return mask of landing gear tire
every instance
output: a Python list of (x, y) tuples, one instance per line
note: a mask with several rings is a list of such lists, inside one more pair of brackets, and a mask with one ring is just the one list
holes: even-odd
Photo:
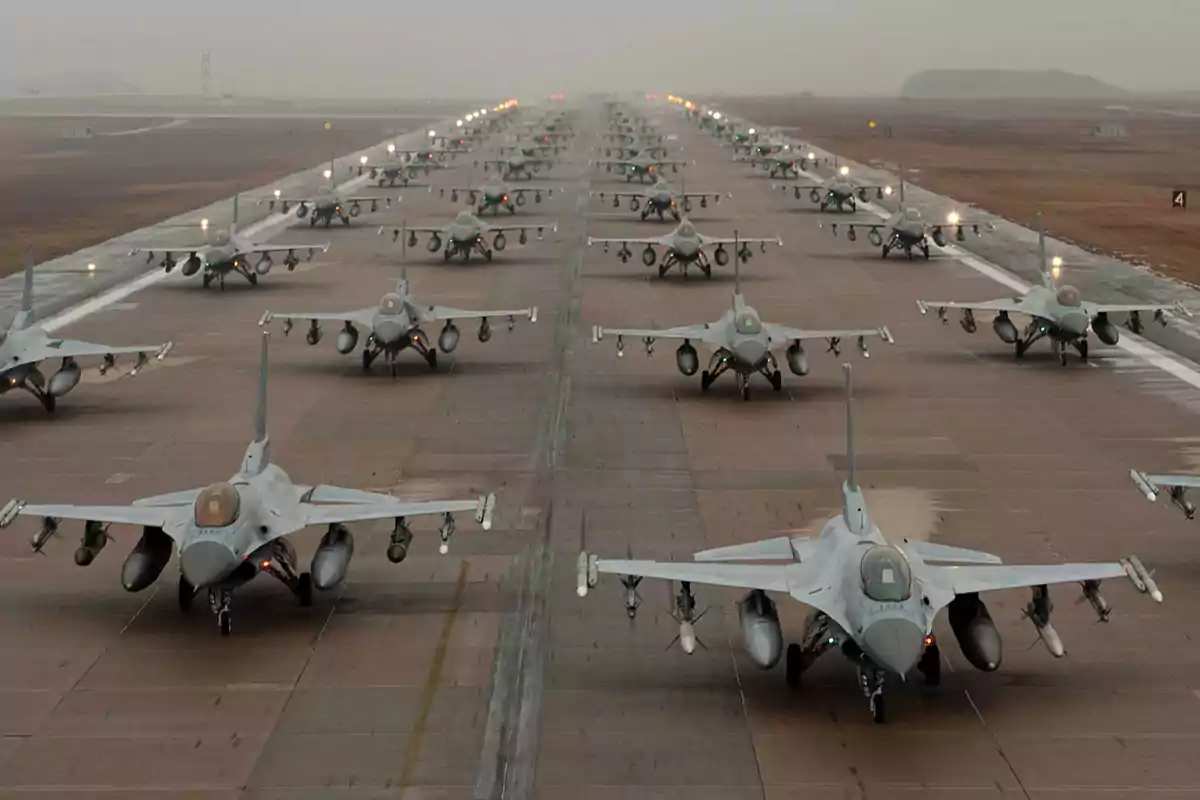
[(935, 687), (940, 686), (941, 672), (940, 652), (937, 644), (927, 646), (918, 663), (918, 669), (924, 677), (926, 686)]
[(795, 687), (800, 685), (803, 669), (802, 658), (803, 656), (800, 644), (792, 643), (787, 646), (785, 667), (786, 681), (788, 686)]
[(885, 703), (883, 694), (881, 693), (872, 698), (870, 703), (872, 716), (874, 723), (882, 725), (885, 721)]
[(775, 370), (771, 375), (769, 380), (775, 392), (781, 392), (782, 388), (782, 375), (779, 370)]
[(296, 593), (299, 603), (301, 607), (310, 607), (313, 602), (313, 586), (311, 574), (307, 572), (303, 572), (299, 576)]
[(220, 634), (223, 637), (228, 637), (231, 633), (231, 613), (227, 610), (221, 610), (217, 615)]
[(196, 592), (195, 587), (181, 575), (178, 582), (178, 603), (180, 611), (185, 614), (190, 612)]
[(712, 384), (713, 380), (710, 371), (704, 370), (701, 374), (701, 388), (702, 392), (708, 392)]
[(430, 350), (426, 356), (426, 360), (430, 371), (436, 371), (438, 366), (437, 350)]

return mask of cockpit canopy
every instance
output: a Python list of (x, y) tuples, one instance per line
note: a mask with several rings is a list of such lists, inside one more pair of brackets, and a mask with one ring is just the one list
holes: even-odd
[(1065, 285), (1058, 289), (1056, 297), (1058, 304), (1065, 307), (1080, 307), (1082, 302), (1080, 292), (1075, 286)]
[(677, 235), (683, 237), (692, 238), (696, 238), (698, 234), (694, 225), (689, 221), (686, 220), (681, 222), (677, 229)]
[(893, 547), (882, 545), (876, 545), (867, 550), (861, 561), (861, 574), (863, 589), (867, 597), (878, 602), (902, 602), (910, 597), (912, 577), (911, 569), (903, 554)]
[(198, 527), (213, 528), (222, 528), (230, 526), (237, 520), (240, 509), (240, 496), (235, 487), (228, 483), (216, 483), (202, 490), (197, 497), (194, 508), (195, 516), (195, 523)]
[(379, 312), (385, 314), (391, 315), (400, 313), (403, 307), (403, 300), (399, 294), (390, 291), (382, 296), (379, 306)]
[(734, 322), (736, 332), (743, 335), (759, 335), (762, 331), (762, 324), (760, 319), (756, 313), (752, 310), (746, 309), (737, 313)]

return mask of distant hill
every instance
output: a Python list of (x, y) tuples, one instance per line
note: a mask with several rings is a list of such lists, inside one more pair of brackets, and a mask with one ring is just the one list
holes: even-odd
[(1130, 95), (1127, 91), (1087, 76), (1057, 71), (979, 70), (928, 70), (913, 75), (906, 80), (901, 89), (902, 97), (917, 99), (1099, 99), (1122, 98)]

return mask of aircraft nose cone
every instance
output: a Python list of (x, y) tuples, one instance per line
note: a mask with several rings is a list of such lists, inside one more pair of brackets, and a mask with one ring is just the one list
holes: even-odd
[(376, 322), (373, 332), (376, 340), (382, 343), (387, 344), (396, 342), (404, 333), (403, 326), (396, 322), (388, 320)]
[(221, 543), (210, 541), (200, 541), (186, 546), (182, 551), (180, 557), (181, 570), (185, 579), (195, 587), (207, 586), (218, 582), (235, 569), (238, 563), (237, 558), (231, 550)]
[(758, 341), (754, 340), (747, 340), (739, 343), (735, 346), (734, 351), (738, 359), (752, 366), (757, 366), (765, 356), (767, 351), (765, 345)]
[(888, 669), (901, 676), (906, 675), (915, 665), (924, 651), (924, 635), (922, 630), (914, 623), (904, 619), (886, 619), (875, 621), (868, 626), (863, 636), (863, 648), (877, 665)]

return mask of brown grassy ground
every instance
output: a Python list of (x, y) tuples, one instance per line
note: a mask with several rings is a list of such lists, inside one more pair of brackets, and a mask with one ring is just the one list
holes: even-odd
[[(1200, 283), (1200, 127), (1200, 118), (1166, 116), (1147, 103), (1128, 112), (1105, 111), (1101, 104), (934, 102), (887, 100), (841, 101), (775, 98), (723, 100), (721, 106), (761, 124), (794, 127), (796, 135), (863, 163), (902, 164), (911, 179), (925, 188), (960, 199), (1018, 222), (1029, 223), (1037, 211), (1044, 211), (1050, 232), (1090, 249), (1144, 263), (1163, 273)], [(1093, 124), (1118, 121), (1128, 128), (1125, 141), (1089, 136)], [(1170, 204), (1172, 190), (1192, 188), (1189, 211), (1173, 210)], [(873, 132), (867, 125), (871, 119), (879, 124)]]
[[(235, 191), (252, 189), (302, 169), (313, 167), (331, 155), (331, 141), (320, 120), (254, 119), (194, 119), (179, 127), (132, 135), (63, 139), (63, 131), (89, 126), (97, 133), (135, 129), (170, 121), (166, 118), (0, 118), (0, 276), (20, 268), (23, 250), (32, 244), (39, 262), (63, 255), (229, 196)], [(334, 146), (339, 154), (377, 143), (387, 137), (399, 124), (401, 131), (423, 124), (421, 120), (347, 120), (336, 121)]]

